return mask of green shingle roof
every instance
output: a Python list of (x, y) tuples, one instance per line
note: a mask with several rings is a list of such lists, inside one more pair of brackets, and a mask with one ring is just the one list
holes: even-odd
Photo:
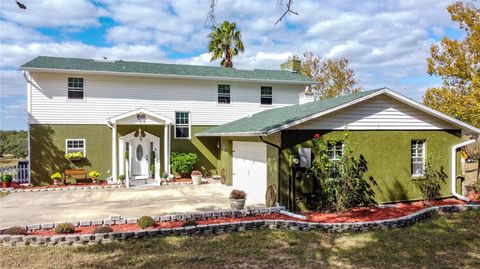
[(208, 66), (188, 65), (157, 63), (125, 61), (100, 61), (91, 59), (71, 58), (67, 58), (40, 56), (19, 67), (24, 70), (35, 69), (62, 70), (83, 71), (102, 72), (131, 73), (170, 76), (174, 77), (179, 76), (203, 78), (219, 78), (236, 80), (273, 81), (307, 84), (313, 83), (313, 81), (302, 75), (284, 70), (275, 70), (257, 69), (249, 70), (230, 68)]
[(366, 91), (344, 96), (337, 97), (308, 103), (273, 109), (266, 110), (252, 115), (226, 124), (211, 128), (197, 134), (197, 136), (221, 136), (250, 135), (264, 135), (269, 134), (270, 131), (293, 122), (342, 105), (384, 89), (375, 89), (377, 90)]

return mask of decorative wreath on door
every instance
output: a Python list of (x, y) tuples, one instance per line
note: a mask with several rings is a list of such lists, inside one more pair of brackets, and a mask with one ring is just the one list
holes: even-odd
[(266, 205), (267, 207), (271, 207), (275, 206), (276, 202), (277, 194), (277, 189), (275, 185), (273, 184), (272, 184), (268, 186), (266, 191), (265, 198)]
[(220, 179), (222, 184), (225, 184), (226, 178), (226, 173), (225, 169), (222, 169), (220, 175)]

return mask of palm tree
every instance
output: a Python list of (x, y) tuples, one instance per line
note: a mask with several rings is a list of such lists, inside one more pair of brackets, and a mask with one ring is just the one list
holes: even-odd
[(231, 22), (225, 21), (217, 27), (212, 27), (212, 32), (208, 35), (209, 41), (208, 49), (212, 54), (211, 62), (217, 59), (222, 58), (221, 65), (225, 67), (233, 67), (232, 57), (233, 57), (239, 54), (239, 52), (244, 52), (244, 46), (241, 40), (241, 35), (240, 31), (236, 27), (236, 22)]

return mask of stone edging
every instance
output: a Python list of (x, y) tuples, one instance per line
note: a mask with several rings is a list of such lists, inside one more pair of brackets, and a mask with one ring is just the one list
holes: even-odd
[[(405, 216), (397, 218), (377, 221), (346, 223), (320, 223), (301, 221), (266, 219), (215, 224), (200, 225), (184, 227), (153, 229), (122, 232), (116, 232), (101, 234), (95, 234), (39, 236), (31, 235), (24, 236), (20, 235), (0, 235), (0, 242), (5, 246), (49, 246), (90, 245), (102, 243), (107, 243), (117, 240), (139, 239), (151, 237), (173, 235), (183, 235), (218, 234), (229, 232), (263, 229), (279, 229), (309, 231), (314, 230), (328, 232), (363, 231), (407, 226), (435, 214), (440, 211), (449, 212), (464, 210), (480, 210), (480, 205), (447, 205), (426, 208)], [(254, 213), (259, 212), (261, 210), (255, 209)], [(278, 207), (273, 210), (281, 210)], [(205, 213), (197, 213), (202, 216)], [(174, 215), (170, 215), (172, 220)]]
[(1, 193), (2, 192), (17, 193), (24, 192), (35, 192), (54, 191), (58, 191), (77, 190), (98, 189), (106, 189), (121, 188), (125, 188), (125, 185), (117, 184), (111, 184), (107, 185), (103, 185), (81, 186), (62, 187), (42, 188), (16, 188), (18, 189), (12, 188), (0, 188)]

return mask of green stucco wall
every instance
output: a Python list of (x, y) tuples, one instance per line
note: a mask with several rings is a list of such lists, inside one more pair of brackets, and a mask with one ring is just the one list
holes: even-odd
[[(418, 186), (418, 182), (411, 177), (411, 141), (417, 139), (426, 140), (426, 154), (427, 160), (431, 157), (437, 160), (437, 165), (443, 165), (446, 173), (450, 176), (450, 160), (451, 156), (450, 150), (453, 145), (461, 142), (460, 131), (349, 131), (349, 137), (356, 154), (362, 154), (367, 161), (368, 171), (366, 176), (372, 176), (376, 181), (378, 185), (374, 187), (376, 202), (388, 202), (420, 199), (421, 195)], [(291, 172), (288, 162), (288, 156), (297, 152), (297, 147), (307, 147), (314, 148), (312, 140), (314, 134), (319, 133), (324, 141), (335, 140), (341, 140), (343, 136), (343, 131), (288, 130), (290, 131), (282, 131), (282, 155), (280, 188), (281, 192), (280, 202), (286, 204), (288, 197), (288, 182)], [(444, 197), (450, 196), (450, 178), (442, 185), (441, 194)]]
[[(100, 172), (102, 180), (110, 176), (108, 172), (111, 168), (111, 129), (105, 125), (46, 125), (30, 124), (31, 168), (31, 182), (35, 185), (51, 184), (53, 180), (49, 179), (51, 174), (58, 171), (63, 173), (64, 169), (79, 168), (84, 168), (88, 170), (96, 170)], [(86, 139), (86, 160), (78, 162), (70, 162), (64, 157), (65, 153), (65, 139)]]
[[(106, 125), (48, 125), (32, 124), (30, 133), (31, 141), (31, 160), (32, 184), (37, 185), (52, 183), (49, 176), (54, 172), (58, 171), (63, 173), (64, 169), (79, 168), (84, 168), (88, 170), (99, 170), (102, 179), (109, 177), (111, 168), (111, 129)], [(202, 131), (212, 126), (192, 126), (192, 139), (173, 139), (174, 128), (172, 126), (171, 141), (171, 152), (189, 152), (197, 154), (199, 158), (197, 168), (210, 175), (217, 174), (217, 170), (219, 155), (218, 138), (198, 138), (193, 135), (196, 133)], [(164, 127), (160, 125), (119, 125), (117, 128), (117, 139), (141, 128), (142, 130), (150, 133), (160, 138), (160, 162), (161, 166), (160, 171), (164, 171)], [(64, 157), (65, 153), (65, 139), (70, 138), (86, 139), (86, 160), (81, 162), (70, 162)]]

